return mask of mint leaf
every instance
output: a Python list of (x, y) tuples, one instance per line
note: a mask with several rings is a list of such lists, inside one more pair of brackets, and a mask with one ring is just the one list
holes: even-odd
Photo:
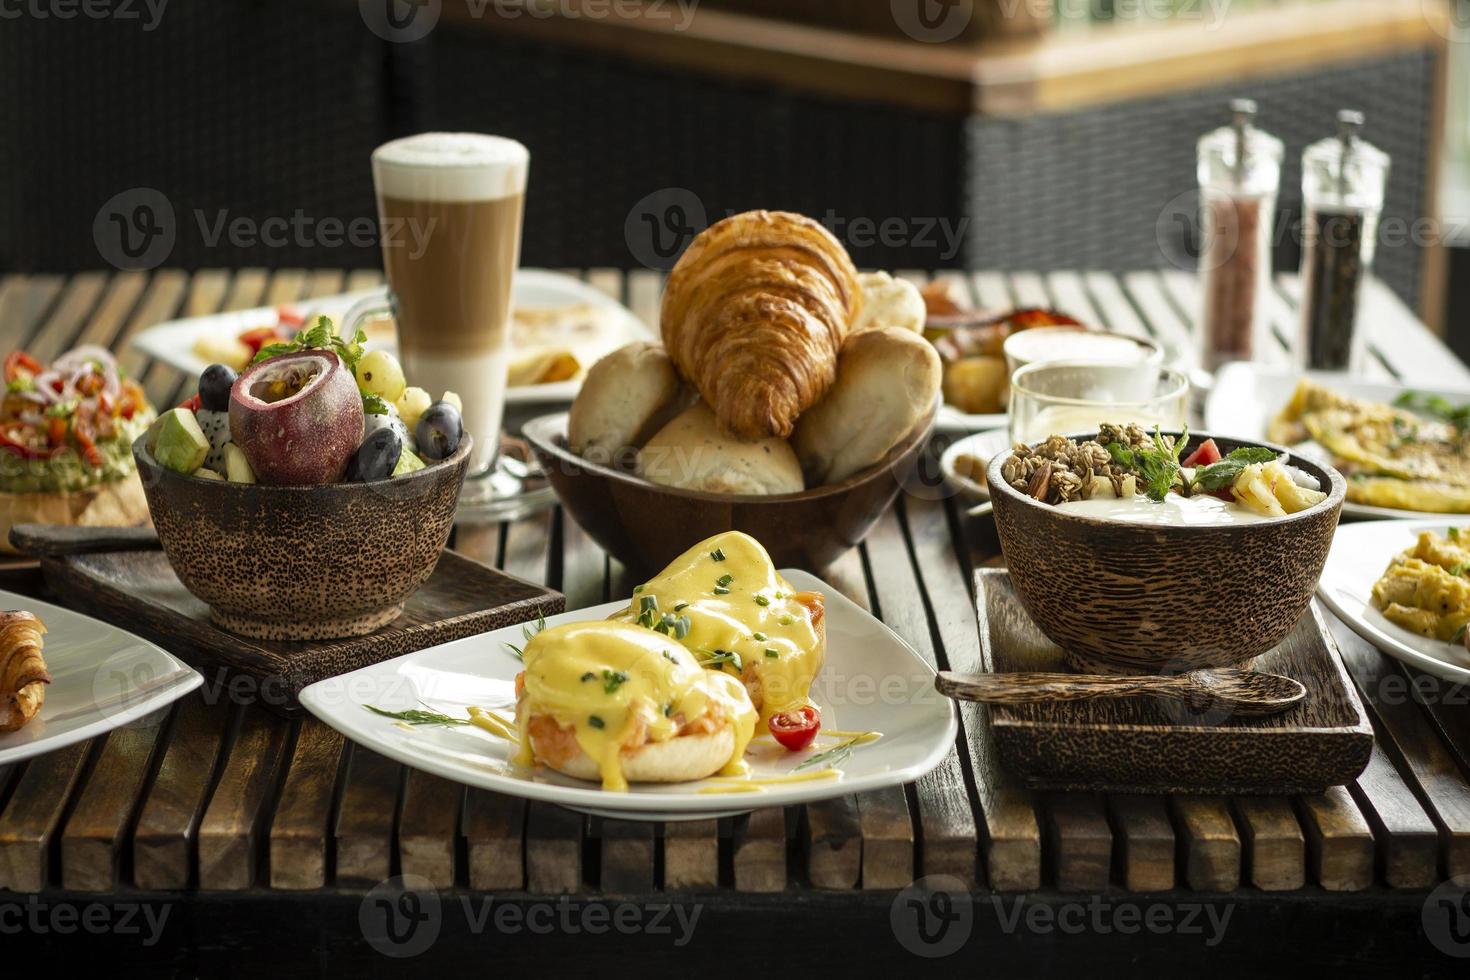
[(364, 392), (362, 395), (364, 412), (368, 415), (385, 415), (389, 414), (388, 402), (380, 396), (376, 394)]

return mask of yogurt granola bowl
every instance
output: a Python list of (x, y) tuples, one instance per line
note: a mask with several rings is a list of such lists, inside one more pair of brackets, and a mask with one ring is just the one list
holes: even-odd
[(1347, 485), (1336, 471), (1275, 446), (1195, 433), (1146, 433), (1137, 426), (1103, 426), (1100, 432), (1070, 437), (1057, 436), (995, 456), (986, 472), (997, 529), (1010, 574), (1027, 612), (1077, 669), (1097, 673), (1167, 673), (1244, 664), (1285, 640), (1311, 601), (1337, 525)]

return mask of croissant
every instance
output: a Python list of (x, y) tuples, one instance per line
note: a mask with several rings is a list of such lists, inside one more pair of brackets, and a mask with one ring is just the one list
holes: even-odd
[(818, 222), (797, 214), (759, 210), (733, 215), (699, 233), (671, 272), (660, 312), (663, 343), (680, 374), (694, 384), (725, 430), (745, 440), (789, 436), (800, 413), (818, 401), (835, 380), (837, 353), (863, 303), (856, 269), (842, 244)]
[(33, 718), (40, 710), (44, 702), (45, 686), (52, 680), (42, 656), (42, 635), (47, 631), (44, 623), (32, 613), (23, 611), (0, 611), (0, 733), (16, 731)]

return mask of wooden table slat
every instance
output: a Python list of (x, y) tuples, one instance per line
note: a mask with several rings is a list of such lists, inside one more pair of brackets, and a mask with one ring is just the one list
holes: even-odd
[(601, 891), (607, 894), (622, 895), (642, 894), (653, 891), (656, 884), (655, 877), (657, 840), (657, 825), (651, 822), (613, 819), (603, 819), (600, 826), (601, 842)]
[(807, 805), (803, 841), (808, 878), (816, 888), (844, 890), (856, 888), (861, 878), (863, 843), (856, 796), (847, 796)]
[(56, 305), (26, 346), (29, 352), (43, 363), (49, 363), (72, 346), (72, 340), (80, 331), (101, 298), (107, 284), (107, 275), (99, 272), (83, 272), (69, 278)]
[(329, 883), (329, 848), (335, 790), (340, 777), (345, 741), (341, 734), (314, 718), (303, 718), (299, 725), (292, 754), (270, 828), (270, 880), (273, 888), (297, 890), (320, 888)]
[(1184, 367), (1195, 367), (1199, 361), (1192, 334), (1192, 324), (1173, 305), (1165, 292), (1159, 275), (1154, 272), (1136, 272), (1123, 275), (1125, 288), (1143, 314), (1155, 337), (1164, 348), (1166, 362)]
[(404, 766), (360, 745), (353, 744), (341, 786), (341, 794), (334, 831), (336, 854), (335, 879), (338, 885), (364, 885), (371, 887), (390, 877), (401, 786), (404, 775)]
[(147, 794), (133, 834), (133, 878), (137, 887), (158, 890), (186, 888), (193, 878), (198, 828), (209, 798), (213, 776), (232, 715), (228, 709), (208, 702), (202, 693), (191, 694), (180, 701), (161, 763)]
[(714, 888), (719, 884), (720, 870), (720, 820), (708, 820), (670, 822), (665, 824), (663, 839), (665, 890), (705, 890)]
[(228, 757), (198, 830), (198, 858), (199, 886), (204, 889), (240, 890), (256, 884), (262, 827), (267, 823), (266, 805), (271, 797), (290, 730), (289, 723), (256, 705), (245, 705), (240, 712), (239, 727), (228, 750)]
[(78, 789), (76, 803), (61, 835), (62, 882), (65, 888), (81, 891), (107, 891), (117, 886), (119, 869), (127, 849), (126, 837), (138, 807), (141, 789), (147, 779), (159, 740), (167, 728), (170, 712), (165, 708), (108, 734), (90, 779)]
[(370, 289), (380, 286), (384, 280), (382, 270), (377, 268), (370, 268), (366, 269), (354, 269), (347, 272), (343, 291), (354, 292)]
[(732, 857), (734, 886), (738, 891), (770, 893), (784, 891), (788, 884), (786, 814), (785, 809), (768, 807), (732, 819), (733, 853)]
[(1306, 840), (1310, 880), (1328, 891), (1358, 891), (1372, 886), (1375, 869), (1375, 853), (1372, 829), (1346, 787), (1331, 787), (1324, 794), (1300, 797), (1297, 803)]
[(1159, 892), (1174, 889), (1176, 881), (1176, 839), (1169, 813), (1167, 798), (1154, 795), (1108, 794), (1107, 801), (1110, 823), (1114, 829), (1117, 843), (1116, 853), (1121, 882), (1126, 889), (1133, 892)]
[(583, 886), (583, 861), (582, 848), (587, 817), (551, 804), (532, 802), (528, 808), (525, 833), (525, 856), (527, 887), (534, 894), (554, 894), (579, 892)]
[(29, 761), (0, 819), (0, 888), (18, 892), (37, 892), (51, 880), (50, 865), (51, 843), (62, 819), (64, 811), (85, 766), (94, 743), (86, 740)]
[(1154, 334), (1145, 324), (1123, 290), (1122, 286), (1116, 277), (1108, 273), (1091, 271), (1083, 273), (1083, 278), (1096, 306), (1106, 319), (1106, 325), (1110, 330), (1138, 337), (1150, 337)]
[(525, 800), (471, 787), (466, 791), (461, 822), (461, 832), (466, 841), (469, 887), (479, 890), (521, 890), (525, 885), (525, 859), (524, 846), (527, 805)]
[(401, 874), (421, 876), (440, 889), (453, 887), (457, 878), (457, 845), (465, 788), (462, 784), (419, 770), (407, 768), (397, 846)]
[(1231, 814), (1229, 803), (1221, 797), (1187, 796), (1180, 795), (1170, 800), (1184, 859), (1184, 877), (1189, 886), (1196, 891), (1223, 892), (1234, 891), (1240, 884), (1242, 852), (1240, 837)]
[(42, 276), (8, 275), (0, 288), (0, 343), (6, 351), (26, 347), (33, 333), (63, 290), (65, 280), (58, 276)]
[(129, 375), (143, 381), (148, 366), (147, 357), (129, 346), (132, 337), (144, 329), (169, 319), (178, 311), (188, 291), (189, 276), (179, 270), (159, 270), (148, 279), (146, 289), (136, 308), (113, 342), (120, 368)]
[(1368, 764), (1352, 788), (1352, 794), (1362, 813), (1373, 828), (1380, 877), (1390, 888), (1417, 889), (1430, 887), (1436, 881), (1439, 845), (1437, 828), (1384, 751), (1375, 743)]
[(1289, 799), (1284, 797), (1240, 797), (1233, 801), (1235, 818), (1241, 833), (1247, 880), (1262, 891), (1296, 890), (1306, 884), (1306, 846), (1304, 833)]
[[(1175, 269), (1161, 272), (1161, 279), (1167, 294), (1173, 301), (1192, 336), (1202, 336), (1196, 325), (1203, 312), (1202, 283), (1197, 275)], [(1283, 345), (1277, 327), (1274, 317), (1286, 308), (1279, 295), (1268, 287), (1262, 301), (1266, 322), (1255, 340), (1253, 354), (1258, 362), (1272, 369), (1282, 369), (1289, 366), (1290, 354)]]

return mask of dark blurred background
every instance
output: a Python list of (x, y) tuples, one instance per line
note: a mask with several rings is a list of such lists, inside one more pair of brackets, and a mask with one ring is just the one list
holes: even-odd
[[(830, 223), (867, 267), (1012, 269), (1193, 267), (1195, 139), (1224, 122), (1227, 99), (1247, 95), (1261, 105), (1260, 125), (1285, 140), (1277, 270), (1295, 270), (1301, 148), (1331, 132), (1338, 108), (1365, 110), (1368, 138), (1393, 156), (1387, 217), (1408, 223), (1435, 218), (1461, 128), (1444, 124), (1450, 31), (1418, 0), (1143, 0), (1125, 5), (1108, 0), (369, 0), (100, 0), (90, 16), (59, 0), (12, 0), (0, 13), (0, 173), (0, 269), (61, 272), (157, 260), (159, 252), (120, 256), (104, 244), (109, 212), (145, 203), (137, 233), (172, 229), (162, 263), (187, 268), (236, 266), (350, 268), (377, 264), (368, 155), (380, 141), (419, 130), (460, 129), (510, 134), (533, 151), (523, 262), (548, 267), (668, 265), (694, 229), (731, 211), (763, 206), (803, 211)], [(1380, 246), (1376, 270), (1409, 305), (1437, 324), (1450, 294), (1447, 253), (1435, 227)]]

